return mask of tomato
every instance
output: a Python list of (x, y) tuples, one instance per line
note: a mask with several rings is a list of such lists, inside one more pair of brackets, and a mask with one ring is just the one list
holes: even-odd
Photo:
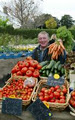
[(34, 68), (33, 67), (29, 67), (29, 70), (34, 71)]
[(28, 77), (32, 76), (32, 71), (31, 70), (27, 70), (26, 73), (26, 74)]
[(44, 94), (48, 94), (48, 90), (46, 89), (44, 92)]
[(54, 95), (52, 92), (49, 96), (49, 99), (51, 99), (55, 96)]
[(50, 95), (52, 91), (51, 90), (50, 88), (48, 91), (49, 96)]
[(16, 67), (14, 67), (11, 71), (12, 74), (18, 72), (20, 70), (18, 66)]
[(60, 99), (65, 99), (65, 96), (60, 96)]
[(60, 96), (64, 96), (64, 94), (61, 90), (60, 95)]
[(75, 96), (75, 92), (74, 90), (71, 94), (72, 97)]
[(63, 88), (62, 91), (65, 95), (67, 93), (67, 89), (65, 88)]
[(38, 62), (35, 60), (31, 60), (30, 62), (30, 66), (35, 67), (33, 68), (37, 67)]
[(74, 99), (72, 100), (75, 100), (75, 96), (71, 97)]
[(43, 96), (41, 96), (38, 98), (42, 101), (44, 101), (44, 100)]
[(38, 71), (34, 71), (33, 73), (33, 77), (39, 77), (39, 75), (40, 75)]
[(40, 92), (38, 95), (39, 97), (42, 96), (43, 96), (43, 92)]
[(19, 66), (20, 70), (21, 69), (26, 66), (25, 65), (24, 61), (21, 61), (18, 66)]
[(60, 96), (60, 93), (55, 91), (54, 93), (54, 97), (57, 98), (61, 97)]
[(72, 106), (73, 101), (72, 97), (69, 101), (69, 102)]
[(61, 91), (61, 89), (59, 87), (56, 91), (60, 93)]
[(73, 101), (72, 105), (75, 109), (75, 101)]
[(42, 92), (44, 93), (46, 89), (47, 88), (42, 88), (41, 91)]
[(36, 68), (37, 66), (37, 70), (38, 68), (39, 70), (43, 67), (39, 64), (37, 64)]
[(60, 99), (60, 103), (65, 103), (66, 102), (65, 99)]
[(29, 67), (29, 62), (25, 61), (24, 62), (25, 66), (28, 67)]
[(55, 103), (60, 103), (60, 100), (57, 99), (56, 98)]
[(25, 74), (28, 69), (27, 67), (23, 67), (21, 70), (21, 73)]
[(15, 74), (18, 76), (22, 76), (22, 75), (21, 71), (19, 71)]
[(50, 102), (55, 102), (55, 99), (51, 99)]
[(60, 87), (61, 86), (57, 85), (55, 86), (55, 90), (59, 89)]
[(50, 88), (53, 93), (55, 89), (56, 88), (52, 87)]
[(49, 100), (49, 96), (47, 95), (45, 95), (44, 98), (45, 101), (48, 101)]

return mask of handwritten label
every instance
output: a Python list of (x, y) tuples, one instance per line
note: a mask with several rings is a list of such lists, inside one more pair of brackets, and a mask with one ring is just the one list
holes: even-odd
[(2, 113), (9, 114), (17, 115), (21, 115), (22, 111), (22, 100), (20, 99), (15, 99), (9, 98), (5, 98), (2, 102)]
[(36, 119), (37, 120), (50, 120), (52, 115), (51, 111), (45, 106), (47, 105), (43, 105), (45, 104), (39, 99), (36, 100), (36, 101), (29, 106), (27, 110), (31, 112), (32, 114)]
[(64, 77), (60, 77), (57, 79), (54, 78), (54, 76), (49, 76), (46, 84), (50, 86), (54, 86), (59, 85), (60, 86), (64, 84)]

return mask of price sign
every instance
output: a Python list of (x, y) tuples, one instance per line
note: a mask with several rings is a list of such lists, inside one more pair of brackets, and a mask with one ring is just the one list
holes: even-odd
[(36, 101), (29, 106), (27, 110), (31, 112), (32, 114), (36, 119), (37, 120), (50, 120), (52, 115), (51, 111), (47, 108), (45, 104), (39, 99), (36, 100)]
[(9, 98), (5, 98), (2, 102), (2, 113), (9, 114), (17, 115), (21, 115), (22, 111), (22, 100), (20, 99), (15, 99)]
[(64, 84), (64, 77), (60, 77), (58, 74), (54, 74), (54, 76), (49, 76), (46, 84), (50, 86), (54, 86), (59, 85), (60, 86)]

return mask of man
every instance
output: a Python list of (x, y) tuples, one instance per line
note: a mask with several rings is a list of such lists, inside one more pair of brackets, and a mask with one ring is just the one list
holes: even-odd
[(50, 44), (49, 41), (49, 36), (47, 32), (43, 31), (39, 33), (38, 36), (38, 40), (39, 46), (38, 47), (34, 49), (32, 56), (32, 58), (38, 61), (39, 62), (45, 61), (46, 60), (50, 60), (50, 55), (48, 55), (48, 45)]

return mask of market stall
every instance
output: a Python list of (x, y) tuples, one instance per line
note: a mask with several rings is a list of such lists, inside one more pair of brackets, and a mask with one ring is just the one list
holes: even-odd
[[(35, 118), (26, 110), (26, 109), (39, 98), (42, 102), (47, 108), (48, 110), (49, 108), (52, 113), (52, 118), (50, 119), (53, 119), (60, 120), (58, 119), (66, 120), (68, 117), (68, 120), (71, 119), (75, 119), (74, 114), (71, 113), (71, 116), (70, 113), (71, 109), (69, 108), (69, 104), (74, 110), (75, 108), (74, 104), (72, 104), (73, 102), (74, 101), (71, 102), (71, 96), (73, 97), (72, 99), (73, 100), (74, 100), (75, 98), (72, 96), (75, 96), (75, 95), (71, 95), (69, 93), (69, 81), (65, 76), (65, 70), (63, 65), (58, 60), (57, 62), (54, 60), (49, 61), (45, 61), (39, 64), (38, 62), (29, 57), (27, 57), (24, 61), (20, 61), (12, 68), (11, 73), (11, 78), (7, 80), (6, 85), (1, 89), (2, 91), (1, 103), (3, 100), (2, 98), (20, 99), (21, 97), (23, 107), (21, 116), (17, 116), (8, 115), (8, 116), (12, 116), (12, 120), (14, 116), (14, 118), (15, 120), (18, 119), (23, 119), (26, 117), (30, 116), (30, 118), (25, 118), (29, 120), (32, 118), (32, 120)], [(31, 84), (33, 80), (34, 77), (36, 79), (34, 83), (35, 83), (32, 87), (34, 86), (34, 89), (32, 89), (31, 88), (31, 85), (29, 90), (28, 87), (24, 86), (24, 84), (25, 82), (27, 86)], [(59, 80), (58, 84), (57, 84), (53, 82), (51, 86), (51, 81), (50, 83), (48, 82), (52, 79), (55, 81), (55, 80)], [(49, 107), (48, 109), (48, 107), (46, 103), (48, 103)], [(29, 81), (28, 83), (24, 81)], [(60, 82), (62, 80), (64, 82)], [(3, 115), (5, 116), (4, 112)], [(59, 85), (59, 82), (61, 83)], [(28, 103), (28, 104), (25, 103), (29, 102)], [(2, 112), (1, 115), (2, 117)], [(10, 119), (9, 117), (8, 120)], [(46, 84), (47, 82), (48, 84)], [(44, 87), (43, 85), (44, 83)], [(12, 87), (12, 91), (11, 89)], [(60, 94), (61, 92), (61, 96)], [(74, 112), (73, 110), (72, 112)], [(60, 116), (59, 114), (60, 112)], [(7, 117), (7, 113), (6, 115)], [(30, 72), (31, 71), (33, 72)], [(22, 80), (23, 79), (25, 80)], [(63, 117), (64, 116), (66, 117)]]

